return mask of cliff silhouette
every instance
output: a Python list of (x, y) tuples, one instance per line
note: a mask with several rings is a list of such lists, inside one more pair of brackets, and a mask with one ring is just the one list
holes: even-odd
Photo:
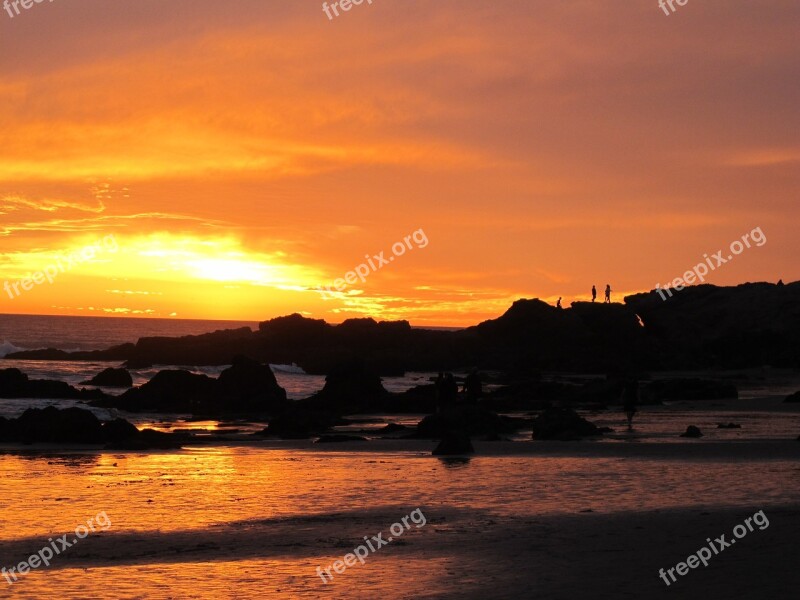
[(297, 364), (307, 372), (325, 374), (347, 361), (362, 360), (383, 376), (412, 370), (437, 371), (473, 366), (526, 373), (544, 369), (589, 372), (612, 372), (639, 369), (739, 368), (757, 366), (800, 367), (800, 282), (788, 284), (748, 283), (732, 287), (705, 285), (689, 287), (664, 300), (654, 291), (625, 297), (624, 304), (576, 303), (561, 310), (537, 299), (518, 299), (502, 316), (459, 331), (447, 331), (412, 328), (407, 321), (377, 322), (372, 319), (351, 319), (337, 325), (295, 314), (261, 322), (257, 331), (245, 328), (177, 338), (152, 337), (100, 351), (71, 353), (50, 349), (8, 354), (9, 359), (126, 361), (127, 366), (134, 368), (158, 364), (183, 365), (228, 365), (238, 354), (271, 364)]

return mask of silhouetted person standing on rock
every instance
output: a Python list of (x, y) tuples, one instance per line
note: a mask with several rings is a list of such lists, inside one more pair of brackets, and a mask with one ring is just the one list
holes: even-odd
[(610, 284), (607, 284), (605, 291), (605, 298), (604, 303), (611, 303), (611, 289)]
[(559, 296), (556, 307), (560, 309), (562, 308), (562, 306), (561, 302), (562, 298), (560, 297)]
[(596, 299), (597, 295), (597, 291), (595, 286), (593, 284), (591, 292), (592, 294), (592, 302), (594, 303)]
[(634, 379), (626, 382), (623, 392), (623, 408), (626, 414), (628, 425), (628, 429), (632, 430), (632, 421), (634, 416), (637, 411), (638, 397), (638, 381)]
[(477, 404), (478, 400), (482, 397), (482, 384), (480, 376), (477, 370), (473, 368), (465, 379), (463, 389), (466, 394), (467, 404)]

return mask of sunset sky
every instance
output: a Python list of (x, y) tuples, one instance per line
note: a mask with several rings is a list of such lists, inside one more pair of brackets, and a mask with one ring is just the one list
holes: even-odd
[[(692, 0), (667, 17), (654, 0), (621, 2), (528, 0), (373, 0), (329, 20), (316, 0), (57, 0), (37, 4), (13, 17), (0, 12), (0, 282), (16, 282), (112, 235), (115, 245), (15, 297), (0, 289), (0, 312), (260, 320), (294, 312), (334, 322), (357, 316), (409, 320), (416, 325), (465, 325), (500, 315), (517, 297), (573, 301), (610, 282), (616, 297), (667, 283), (758, 226), (768, 243), (747, 250), (708, 277), (715, 284), (799, 279), (798, 191), (800, 182), (800, 4), (795, 0)], [(428, 240), (340, 293), (324, 296), (312, 288), (331, 285), (361, 263), (421, 228)]]

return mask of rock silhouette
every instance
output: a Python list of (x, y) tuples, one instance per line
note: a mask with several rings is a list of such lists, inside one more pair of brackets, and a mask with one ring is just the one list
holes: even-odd
[(566, 441), (579, 440), (585, 437), (591, 437), (603, 435), (601, 431), (596, 425), (581, 417), (573, 409), (552, 407), (545, 410), (533, 420), (533, 429), (532, 436), (534, 440), (555, 440)]
[(194, 365), (225, 365), (237, 354), (246, 355), (262, 363), (296, 363), (309, 373), (327, 374), (344, 362), (360, 359), (381, 375), (395, 375), (407, 371), (446, 371), (479, 364), (482, 369), (512, 369), (527, 373), (542, 369), (592, 372), (747, 367), (768, 364), (778, 367), (800, 367), (800, 281), (781, 286), (767, 283), (749, 283), (734, 287), (690, 286), (664, 301), (656, 291), (625, 297), (625, 304), (572, 303), (570, 308), (558, 309), (539, 300), (518, 300), (501, 317), (458, 331), (412, 329), (408, 321), (378, 322), (371, 319), (350, 319), (337, 326), (295, 314), (262, 322), (257, 331), (245, 328), (177, 338), (142, 338), (135, 344), (120, 345), (104, 351), (72, 353), (50, 350), (9, 353), (11, 359), (66, 360), (127, 360), (130, 367), (157, 364)]
[(133, 386), (133, 381), (131, 375), (126, 369), (120, 368), (106, 368), (91, 379), (87, 381), (82, 382), (82, 385), (91, 385), (104, 387), (121, 388), (129, 388)]

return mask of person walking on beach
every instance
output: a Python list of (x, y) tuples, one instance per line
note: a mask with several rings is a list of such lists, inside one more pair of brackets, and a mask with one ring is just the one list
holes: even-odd
[(628, 423), (628, 430), (632, 430), (632, 420), (637, 411), (638, 397), (638, 381), (634, 379), (627, 381), (623, 393), (623, 407)]
[(611, 303), (611, 289), (610, 284), (607, 284), (605, 291), (605, 298), (604, 303)]
[(593, 284), (591, 292), (592, 296), (592, 302), (594, 303), (596, 299), (597, 295), (597, 291), (595, 286)]

